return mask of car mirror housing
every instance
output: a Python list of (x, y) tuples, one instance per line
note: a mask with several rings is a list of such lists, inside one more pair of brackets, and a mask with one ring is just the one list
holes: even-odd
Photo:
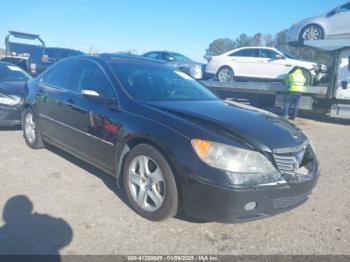
[(275, 59), (285, 59), (285, 56), (279, 55), (280, 54), (276, 55)]

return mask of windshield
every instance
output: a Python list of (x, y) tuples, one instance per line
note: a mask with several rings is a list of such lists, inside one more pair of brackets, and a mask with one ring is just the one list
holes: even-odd
[(289, 53), (283, 50), (279, 50), (280, 52), (284, 54), (287, 58), (294, 59), (298, 59), (296, 57)]
[(130, 96), (137, 100), (152, 101), (180, 101), (203, 100), (217, 100), (218, 98), (204, 86), (184, 73), (170, 67), (152, 64), (142, 64), (130, 62), (129, 63), (113, 62), (111, 65), (112, 69), (123, 85)]
[(184, 62), (191, 62), (193, 61), (189, 58), (181, 54), (175, 53), (171, 53), (175, 58), (177, 61)]
[(14, 65), (4, 64), (0, 64), (0, 81), (12, 82), (21, 81), (27, 81), (30, 77), (28, 74), (18, 67)]

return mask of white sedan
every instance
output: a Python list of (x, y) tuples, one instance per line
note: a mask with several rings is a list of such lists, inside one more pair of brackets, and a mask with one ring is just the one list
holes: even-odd
[(322, 15), (306, 19), (299, 22), (295, 24), (288, 30), (287, 35), (287, 41), (290, 43), (298, 43), (302, 42), (306, 40), (317, 40), (331, 38), (350, 38), (350, 2), (346, 3), (337, 7), (326, 13)]
[(236, 79), (246, 79), (283, 80), (290, 71), (296, 67), (302, 68), (304, 74), (307, 78), (308, 85), (311, 83), (318, 71), (325, 70), (327, 68), (323, 65), (318, 65), (317, 63), (300, 60), (285, 52), (269, 47), (244, 47), (230, 51), (218, 56), (211, 57), (206, 68), (206, 75), (212, 78), (218, 77), (216, 78), (222, 82), (227, 82)]

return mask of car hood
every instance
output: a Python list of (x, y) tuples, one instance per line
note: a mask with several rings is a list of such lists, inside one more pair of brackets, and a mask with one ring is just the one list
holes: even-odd
[(184, 118), (202, 126), (207, 127), (216, 132), (229, 134), (246, 142), (259, 150), (270, 151), (277, 149), (294, 147), (304, 143), (307, 138), (300, 129), (279, 117), (269, 112), (245, 105), (229, 101), (217, 100), (213, 101), (200, 101), (150, 102), (148, 104), (159, 109), (164, 110), (179, 117)]
[(23, 97), (25, 94), (25, 89), (26, 91), (25, 84), (26, 82), (4, 82), (0, 81), (0, 92), (1, 94), (10, 95), (15, 95), (21, 97)]

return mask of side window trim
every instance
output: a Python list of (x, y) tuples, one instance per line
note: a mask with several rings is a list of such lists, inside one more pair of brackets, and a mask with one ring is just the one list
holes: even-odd
[[(66, 78), (63, 86), (61, 87), (54, 85), (46, 83), (43, 81), (44, 77), (48, 74), (53, 70), (54, 70), (56, 66), (60, 65), (60, 64), (65, 62), (65, 60), (57, 62), (56, 62), (54, 67), (51, 68), (40, 77), (39, 84), (47, 87), (52, 88), (59, 90), (70, 91), (68, 90), (67, 90), (66, 86), (74, 70), (77, 65), (77, 62), (75, 66), (74, 64), (73, 70), (70, 73), (68, 77)], [(71, 59), (68, 61), (77, 61), (77, 59)]]
[[(238, 50), (230, 54), (229, 56), (237, 57), (252, 58), (260, 58), (261, 56), (260, 49), (256, 48), (247, 48), (239, 50)], [(237, 53), (242, 52), (244, 51), (248, 52), (251, 51), (249, 52), (254, 52), (256, 51), (258, 56), (251, 56), (243, 55), (245, 56), (239, 55), (237, 55)]]

